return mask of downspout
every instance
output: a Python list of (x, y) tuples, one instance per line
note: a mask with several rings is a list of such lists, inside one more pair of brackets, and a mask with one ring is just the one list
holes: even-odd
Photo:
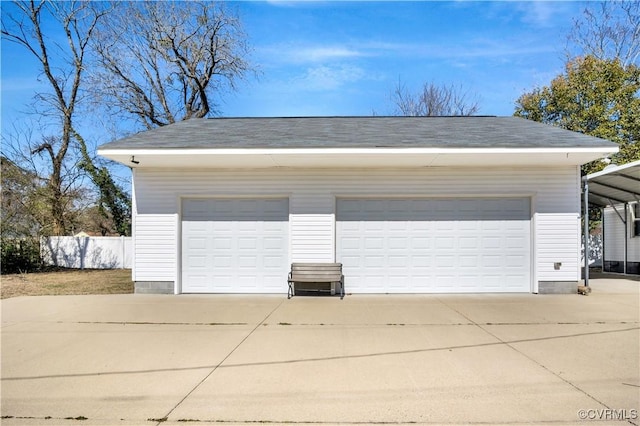
[(583, 180), (584, 196), (584, 229), (583, 233), (584, 245), (584, 283), (585, 287), (589, 287), (589, 220), (589, 206), (588, 197), (589, 193), (588, 184), (588, 179), (586, 175), (581, 179)]

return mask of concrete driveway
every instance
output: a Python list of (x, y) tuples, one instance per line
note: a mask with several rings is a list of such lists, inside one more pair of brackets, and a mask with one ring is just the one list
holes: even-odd
[(156, 425), (269, 423), (338, 424), (394, 423), (443, 424), (473, 423), (494, 424), (540, 423), (545, 424), (638, 424), (640, 393), (640, 281), (595, 279), (591, 296), (567, 295), (474, 295), (348, 296), (343, 299), (298, 297), (288, 300), (284, 296), (144, 295), (26, 297), (2, 300), (2, 425)]

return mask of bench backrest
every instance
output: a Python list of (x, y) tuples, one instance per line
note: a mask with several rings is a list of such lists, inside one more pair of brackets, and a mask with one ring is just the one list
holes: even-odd
[(342, 263), (293, 263), (291, 269), (291, 279), (294, 281), (319, 282), (328, 282), (341, 281), (342, 277)]

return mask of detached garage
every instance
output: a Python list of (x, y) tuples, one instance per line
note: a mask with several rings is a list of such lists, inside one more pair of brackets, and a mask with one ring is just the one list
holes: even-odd
[(346, 293), (397, 293), (574, 292), (580, 277), (580, 165), (618, 150), (612, 142), (513, 117), (311, 117), (295, 118), (194, 119), (139, 134), (101, 146), (98, 153), (133, 168), (134, 279), (137, 292), (166, 293), (287, 293), (287, 272), (292, 262), (342, 262)]

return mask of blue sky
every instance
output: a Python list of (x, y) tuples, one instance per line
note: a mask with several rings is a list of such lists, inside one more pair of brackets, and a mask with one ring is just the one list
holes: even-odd
[[(425, 81), (460, 86), (476, 95), (483, 115), (511, 115), (518, 96), (537, 85), (544, 85), (562, 71), (566, 36), (574, 18), (580, 15), (584, 2), (288, 2), (269, 2), (242, 2), (229, 5), (238, 10), (253, 49), (251, 60), (260, 69), (257, 78), (249, 77), (239, 85), (237, 92), (229, 93), (218, 101), (221, 116), (260, 116), (373, 115), (387, 115), (394, 111), (389, 95), (400, 79), (409, 89), (418, 90)], [(22, 119), (21, 112), (39, 87), (36, 63), (21, 47), (2, 41), (2, 112), (3, 128)], [(110, 141), (109, 133), (99, 132), (96, 144)]]
[(247, 82), (238, 93), (226, 97), (220, 107), (224, 116), (358, 115), (387, 114), (393, 112), (389, 94), (400, 79), (409, 89), (418, 90), (425, 81), (461, 86), (478, 97), (482, 115), (511, 115), (518, 96), (535, 86), (545, 84), (562, 71), (566, 36), (575, 17), (579, 16), (584, 3), (572, 2), (367, 2), (344, 3), (336, 2), (274, 2), (262, 3), (248, 2), (237, 5), (254, 48), (253, 60), (261, 69), (260, 79)]

